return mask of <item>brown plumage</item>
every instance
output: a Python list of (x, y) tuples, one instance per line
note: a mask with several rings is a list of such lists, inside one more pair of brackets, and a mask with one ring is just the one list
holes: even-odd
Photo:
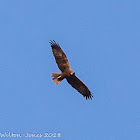
[(61, 71), (63, 73), (52, 73), (53, 81), (57, 84), (59, 84), (65, 77), (67, 81), (67, 82), (87, 99), (92, 99), (93, 96), (89, 89), (87, 87), (80, 79), (75, 76), (75, 72), (72, 71), (69, 65), (68, 60), (65, 54), (60, 47), (58, 43), (57, 43), (53, 40), (52, 42), (51, 39), (49, 43), (51, 44), (52, 50), (54, 56), (58, 67)]

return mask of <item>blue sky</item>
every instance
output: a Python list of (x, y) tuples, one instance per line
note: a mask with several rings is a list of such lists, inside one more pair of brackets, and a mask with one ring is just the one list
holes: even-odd
[[(34, 133), (61, 133), (61, 138), (47, 138), (43, 137), (39, 138), (29, 138), (31, 139), (70, 140), (125, 140), (140, 140), (140, 60), (140, 7), (139, 9), (140, 2), (137, 0), (119, 0), (115, 1), (109, 0), (81, 0), (73, 0), (69, 1), (61, 0), (43, 0), (39, 1), (35, 0), (1, 0), (0, 5), (0, 93), (0, 133), (15, 133), (19, 134)], [(93, 93), (94, 99), (91, 101), (86, 100), (64, 80), (58, 86), (53, 83), (51, 76), (51, 72), (59, 72), (53, 56), (49, 43), (49, 39), (53, 39), (60, 44), (67, 56), (71, 67), (79, 78), (86, 84)], [(24, 137), (20, 138), (12, 138), (11, 136), (10, 140), (21, 139), (29, 139)]]

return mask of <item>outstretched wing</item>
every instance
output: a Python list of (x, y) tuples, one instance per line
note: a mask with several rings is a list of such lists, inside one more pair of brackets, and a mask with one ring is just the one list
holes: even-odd
[(92, 94), (85, 84), (78, 78), (75, 76), (75, 74), (71, 75), (70, 77), (66, 78), (69, 84), (79, 92), (85, 97), (87, 98), (85, 99), (92, 99), (93, 95)]
[(59, 44), (58, 44), (53, 40), (52, 42), (51, 39), (49, 43), (51, 44), (52, 50), (54, 56), (59, 69), (63, 72), (64, 72), (67, 67), (69, 70), (70, 67), (68, 61), (68, 60), (65, 54), (60, 47)]

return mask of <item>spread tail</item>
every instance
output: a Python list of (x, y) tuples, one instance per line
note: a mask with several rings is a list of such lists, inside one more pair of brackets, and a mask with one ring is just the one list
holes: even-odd
[(64, 79), (61, 79), (61, 73), (52, 73), (52, 75), (53, 79), (51, 79), (55, 82), (54, 83), (58, 84)]

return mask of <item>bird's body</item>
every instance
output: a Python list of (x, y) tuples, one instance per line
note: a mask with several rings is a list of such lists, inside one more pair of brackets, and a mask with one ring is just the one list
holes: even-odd
[(65, 54), (60, 47), (59, 44), (57, 44), (54, 40), (49, 42), (51, 44), (52, 50), (53, 53), (57, 64), (59, 69), (60, 69), (62, 73), (52, 73), (53, 81), (57, 84), (59, 84), (62, 80), (66, 78), (66, 79), (70, 85), (83, 95), (87, 99), (92, 99), (92, 97), (93, 97), (91, 93), (85, 84), (79, 79), (75, 76), (75, 72), (71, 69), (69, 64), (68, 61), (68, 60)]

